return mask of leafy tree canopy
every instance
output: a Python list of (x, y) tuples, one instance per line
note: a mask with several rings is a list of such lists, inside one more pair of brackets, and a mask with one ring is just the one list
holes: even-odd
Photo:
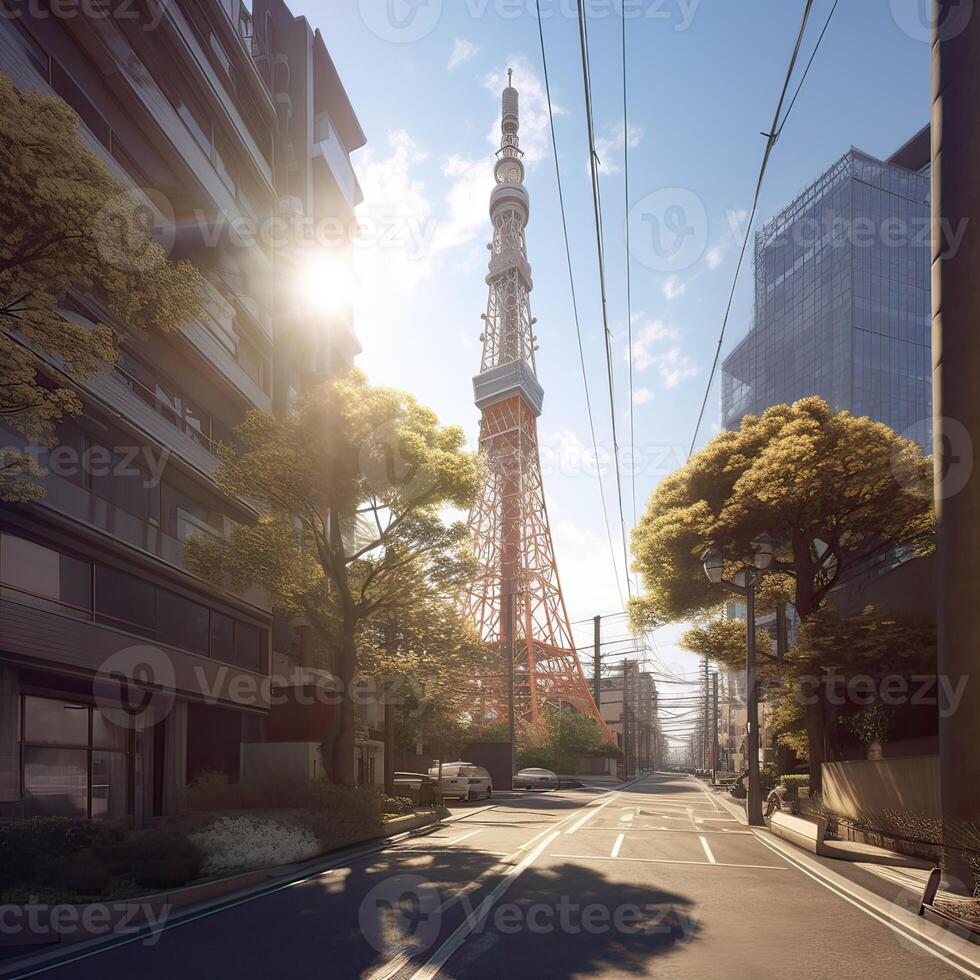
[[(256, 583), (270, 590), (284, 608), (305, 616), (328, 650), (331, 668), (347, 687), (360, 669), (359, 644), (363, 641), (369, 669), (383, 669), (384, 656), (416, 658), (444, 653), (464, 627), (445, 606), (473, 573), (466, 524), (442, 520), (445, 508), (467, 508), (475, 494), (480, 474), (478, 457), (464, 451), (462, 429), (440, 426), (435, 415), (406, 393), (371, 385), (356, 370), (301, 395), (290, 415), (279, 418), (252, 411), (236, 431), (242, 448), (223, 447), (216, 480), (227, 492), (255, 500), (264, 512), (254, 525), (238, 525), (227, 540), (195, 538), (184, 551), (191, 566), (214, 581), (229, 580), (240, 588)], [(349, 783), (353, 744), (353, 705), (346, 697), (338, 714), (340, 729), (330, 741), (335, 779)], [(362, 628), (372, 618), (382, 629), (371, 638)], [(397, 633), (392, 644), (383, 629), (394, 625)]]
[(849, 569), (898, 545), (925, 553), (932, 545), (934, 523), (931, 502), (931, 464), (916, 445), (884, 425), (843, 412), (833, 412), (821, 398), (810, 397), (791, 405), (774, 406), (758, 417), (746, 416), (738, 430), (722, 432), (682, 467), (661, 482), (633, 535), (634, 566), (641, 574), (647, 591), (630, 606), (635, 628), (651, 628), (672, 621), (692, 618), (719, 603), (719, 589), (707, 581), (700, 561), (707, 542), (716, 542), (730, 563), (726, 571), (733, 575), (751, 552), (751, 541), (765, 531), (778, 542), (774, 581), (782, 577), (802, 620), (821, 607), (831, 589)]
[[(20, 92), (4, 74), (0, 76), (0, 224), (0, 420), (36, 443), (50, 444), (58, 419), (81, 411), (81, 402), (71, 389), (38, 383), (42, 358), (54, 358), (69, 375), (82, 378), (115, 362), (118, 337), (115, 328), (106, 324), (89, 325), (64, 318), (56, 309), (75, 291), (97, 302), (129, 330), (174, 329), (200, 313), (204, 280), (189, 262), (171, 262), (148, 233), (148, 215), (133, 196), (79, 139), (77, 115), (61, 100), (34, 92)], [(0, 499), (33, 499), (41, 492), (28, 478), (34, 474), (28, 456), (6, 450), (0, 453)]]

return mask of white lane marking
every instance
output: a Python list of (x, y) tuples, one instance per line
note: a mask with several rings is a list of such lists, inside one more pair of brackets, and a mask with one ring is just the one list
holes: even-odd
[(601, 810), (615, 800), (616, 796), (612, 796), (597, 806), (590, 805), (586, 813), (567, 830), (565, 832), (571, 835), (580, 829)]
[(554, 831), (517, 864), (508, 869), (503, 877), (480, 904), (475, 911), (468, 914), (465, 919), (419, 970), (412, 974), (412, 980), (431, 980), (437, 976), (441, 969), (458, 949), (472, 931), (482, 925), (493, 906), (506, 892), (510, 886), (545, 850), (560, 835), (559, 831)]
[(702, 834), (699, 839), (710, 864), (716, 864), (717, 862), (705, 837)]
[(619, 856), (621, 848), (625, 839), (625, 834), (620, 833), (617, 837), (613, 845), (610, 857), (615, 858)]
[[(569, 814), (543, 829), (535, 834), (530, 840), (519, 846), (516, 850), (518, 852), (525, 850), (532, 846), (539, 838), (548, 833), (559, 828), (564, 824), (568, 823), (572, 818), (576, 816), (577, 810)], [(592, 806), (603, 797), (596, 797), (598, 798), (585, 805), (586, 808)], [(606, 802), (611, 802), (611, 798)]]
[(477, 829), (461, 835), (455, 838), (445, 841), (445, 845), (455, 845), (478, 834), (483, 832), (483, 828)]
[[(934, 934), (941, 928), (932, 923), (912, 916), (908, 911), (898, 909), (869, 891), (864, 897), (845, 885), (846, 879), (824, 868), (801, 853), (797, 854), (755, 832), (757, 839), (789, 864), (843, 899), (932, 955), (969, 977), (979, 978), (980, 972), (977, 968), (975, 946), (963, 940), (964, 950), (969, 946), (969, 955), (956, 949)], [(914, 931), (935, 945), (967, 961), (973, 960), (969, 968), (948, 958), (915, 937)]]
[(628, 812), (623, 814), (620, 818), (620, 822), (625, 823), (629, 823), (633, 821), (635, 814), (631, 812)]
[(601, 855), (580, 855), (564, 853), (553, 853), (549, 856), (555, 858), (578, 860), (583, 862), (616, 860), (618, 862), (631, 863), (644, 863), (660, 865), (676, 865), (759, 870), (788, 871), (788, 867), (763, 865), (723, 863), (710, 864), (706, 861), (697, 861), (670, 859), (656, 859), (625, 857), (612, 858)]

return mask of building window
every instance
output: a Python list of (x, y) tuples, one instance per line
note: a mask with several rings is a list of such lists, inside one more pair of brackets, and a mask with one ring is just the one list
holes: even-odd
[(156, 590), (153, 585), (117, 569), (98, 564), (95, 575), (95, 608), (97, 620), (152, 639), (156, 633)]
[(94, 705), (25, 694), (22, 699), (22, 755), (21, 778), (28, 815), (125, 820), (131, 812), (131, 733), (115, 725)]
[(90, 562), (72, 557), (56, 550), (5, 532), (0, 535), (0, 594), (3, 598), (82, 619), (90, 619), (92, 608), (92, 567)]

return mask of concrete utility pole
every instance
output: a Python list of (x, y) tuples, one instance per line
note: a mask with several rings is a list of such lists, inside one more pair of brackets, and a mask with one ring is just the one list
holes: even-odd
[(703, 714), (702, 761), (702, 768), (706, 770), (711, 769), (710, 745), (711, 745), (709, 716), (710, 710), (709, 665), (706, 655), (702, 663)]
[[(933, 246), (932, 284), (933, 328), (932, 342), (937, 575), (938, 673), (954, 690), (963, 678), (969, 678), (956, 712), (940, 702), (939, 738), (943, 823), (954, 827), (980, 819), (980, 783), (975, 777), (980, 736), (980, 681), (975, 677), (980, 636), (980, 605), (977, 601), (977, 584), (980, 580), (980, 475), (974, 465), (973, 446), (980, 437), (980, 399), (975, 391), (980, 364), (980, 180), (980, 9), (962, 0), (935, 0), (933, 8), (932, 196)], [(944, 866), (949, 887), (967, 895), (971, 892), (972, 874), (965, 855), (947, 842)]]
[(596, 615), (593, 620), (594, 624), (594, 661), (593, 694), (595, 702), (601, 713), (601, 615)]
[(719, 676), (717, 672), (712, 672), (712, 700), (711, 723), (712, 757), (711, 765), (712, 775), (712, 783), (717, 782), (717, 771), (719, 767), (719, 757), (720, 753), (719, 744)]

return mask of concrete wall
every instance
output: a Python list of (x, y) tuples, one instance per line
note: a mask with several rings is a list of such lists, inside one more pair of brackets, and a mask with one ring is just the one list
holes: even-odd
[(289, 779), (302, 780), (322, 778), (323, 770), (320, 742), (292, 742), (252, 743), (246, 742), (241, 744), (241, 780), (246, 782), (268, 779)]
[(939, 767), (937, 755), (876, 760), (858, 760), (823, 764), (823, 802), (830, 809), (848, 818), (891, 811), (925, 816), (937, 819), (941, 819)]

